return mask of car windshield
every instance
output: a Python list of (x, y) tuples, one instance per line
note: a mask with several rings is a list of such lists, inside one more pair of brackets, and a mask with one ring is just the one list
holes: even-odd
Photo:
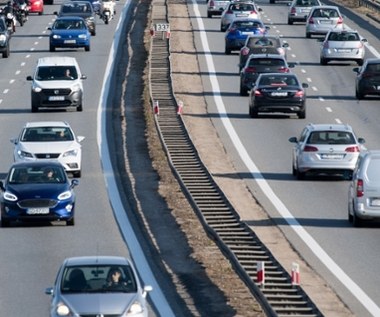
[(22, 142), (56, 142), (73, 141), (74, 137), (72, 132), (69, 128), (65, 127), (32, 127), (24, 129), (22, 133), (20, 140)]
[(80, 293), (84, 292), (99, 293), (118, 292), (129, 293), (133, 293), (137, 292), (137, 284), (132, 269), (129, 265), (85, 265), (81, 266), (74, 266), (66, 267), (63, 273), (61, 283), (61, 293)]
[(64, 183), (66, 180), (64, 169), (56, 166), (51, 166), (47, 165), (45, 166), (31, 167), (19, 166), (12, 168), (9, 174), (9, 184), (21, 184), (44, 183)]
[(354, 32), (331, 32), (328, 38), (329, 41), (359, 41), (360, 39), (358, 34)]
[[(35, 79), (40, 81), (61, 80), (73, 80), (78, 79), (78, 76), (77, 71), (75, 66), (41, 66), (40, 68), (39, 66), (36, 74)], [(69, 70), (69, 76), (68, 74), (67, 70), (68, 72)]]
[(307, 144), (356, 144), (355, 139), (352, 133), (343, 131), (316, 131), (311, 133), (307, 141)]
[(81, 29), (85, 29), (86, 27), (84, 21), (80, 20), (57, 20), (54, 24), (53, 29), (60, 30)]

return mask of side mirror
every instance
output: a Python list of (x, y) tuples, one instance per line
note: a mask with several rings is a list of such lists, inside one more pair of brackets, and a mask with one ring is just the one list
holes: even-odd
[(295, 67), (295, 63), (289, 63), (288, 66), (290, 68), (294, 68)]
[(292, 137), (288, 139), (290, 141), (288, 142), (294, 143), (298, 143), (298, 141), (296, 137)]
[(81, 75), (80, 79), (85, 80), (83, 79), (87, 79), (87, 76), (85, 75)]
[(10, 141), (12, 144), (17, 144), (18, 143), (18, 139), (16, 138), (11, 138)]
[(282, 44), (282, 47), (286, 48), (289, 47), (289, 43), (286, 42)]
[(49, 295), (53, 295), (54, 292), (53, 287), (50, 287), (45, 289), (45, 294)]
[(357, 73), (359, 73), (359, 67), (355, 67), (354, 69), (353, 67), (353, 71)]
[(358, 142), (361, 144), (364, 144), (365, 143), (365, 139), (363, 138), (358, 138)]
[(79, 143), (83, 141), (85, 138), (84, 136), (77, 136), (77, 140)]
[(266, 31), (267, 30), (270, 30), (270, 27), (269, 26), (265, 26)]
[(0, 181), (0, 189), (4, 191), (5, 190), (3, 182), (4, 181)]
[(53, 12), (54, 15), (58, 15), (58, 12), (56, 11)]
[(26, 80), (31, 81), (33, 80), (32, 75), (31, 77), (30, 75), (26, 77)]
[(73, 188), (78, 185), (79, 185), (79, 180), (77, 179), (73, 179), (71, 182), (71, 188)]
[(302, 87), (304, 88), (308, 88), (310, 86), (306, 83), (302, 83)]

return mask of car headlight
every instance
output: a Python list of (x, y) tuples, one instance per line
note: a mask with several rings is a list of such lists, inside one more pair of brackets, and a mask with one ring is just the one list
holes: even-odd
[(77, 92), (81, 90), (81, 88), (80, 84), (76, 83), (78, 84), (74, 84), (71, 88), (73, 92)]
[(85, 39), (87, 38), (87, 35), (85, 34), (80, 34), (78, 37), (78, 38)]
[(143, 312), (143, 308), (142, 304), (138, 301), (135, 301), (130, 307), (128, 311), (128, 314), (136, 314), (141, 313)]
[(68, 151), (63, 154), (63, 157), (76, 156), (78, 155), (78, 149), (76, 149)]
[(72, 197), (72, 195), (71, 191), (66, 191), (62, 193), (58, 196), (59, 201), (60, 200), (64, 200), (68, 199)]
[(23, 159), (24, 158), (33, 158), (33, 155), (30, 153), (25, 151), (19, 150), (18, 149), (17, 154), (18, 156)]
[(3, 34), (1, 34), (0, 37), (0, 43), (3, 44), (6, 42), (6, 36)]
[(13, 202), (18, 200), (17, 196), (7, 191), (5, 191), (3, 195), (3, 198), (6, 200), (11, 201)]
[(62, 303), (59, 303), (56, 308), (56, 312), (58, 316), (67, 316), (71, 315), (71, 314), (70, 310), (68, 306)]
[(41, 89), (39, 86), (35, 86), (32, 88), (34, 92), (38, 93), (42, 91), (42, 87)]
[(55, 34), (51, 36), (55, 39), (59, 39), (62, 37), (60, 35), (56, 34)]

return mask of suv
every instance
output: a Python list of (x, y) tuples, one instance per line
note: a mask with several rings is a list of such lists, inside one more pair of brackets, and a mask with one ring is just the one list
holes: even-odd
[(2, 53), (2, 57), (4, 58), (8, 58), (10, 53), (9, 40), (10, 42), (10, 34), (7, 27), (5, 20), (3, 16), (0, 16), (0, 52)]
[(92, 36), (96, 36), (96, 28), (95, 17), (96, 15), (93, 8), (91, 3), (87, 1), (69, 1), (62, 4), (59, 12), (53, 12), (60, 17), (65, 16), (78, 16), (83, 18), (86, 22), (88, 28)]
[(353, 171), (360, 153), (367, 150), (363, 145), (366, 141), (362, 138), (357, 138), (351, 126), (344, 124), (308, 124), (303, 130), (299, 138), (295, 137), (289, 138), (289, 142), (294, 143), (292, 165), (292, 173), (299, 179), (303, 179), (307, 173), (318, 174), (327, 174), (331, 175), (338, 174), (342, 174), (347, 179), (351, 179)]
[(247, 96), (249, 91), (254, 84), (260, 73), (286, 73), (290, 72), (290, 68), (295, 66), (293, 64), (289, 65), (288, 64), (285, 57), (281, 55), (275, 54), (251, 54), (247, 60), (245, 65), (240, 73), (240, 95)]
[(31, 96), (31, 112), (37, 112), (41, 107), (54, 108), (59, 108), (76, 107), (77, 111), (82, 111), (83, 85), (81, 81), (87, 77), (82, 74), (76, 59), (73, 57), (53, 56), (55, 57), (49, 57), (39, 58), (37, 64), (34, 75), (26, 78), (28, 81), (32, 81)]
[(357, 100), (363, 99), (367, 95), (380, 95), (380, 58), (370, 58), (366, 59), (362, 67), (357, 67), (352, 70), (357, 73), (355, 87), (356, 85), (355, 92)]
[(289, 6), (288, 17), (288, 24), (291, 25), (295, 22), (306, 22), (308, 14), (309, 14), (313, 6), (320, 6), (322, 5), (320, 1), (318, 0), (293, 0)]
[(349, 188), (348, 195), (348, 220), (356, 227), (360, 226), (362, 222), (362, 219), (367, 219), (380, 218), (380, 150), (373, 151), (368, 151), (361, 154), (358, 159)]

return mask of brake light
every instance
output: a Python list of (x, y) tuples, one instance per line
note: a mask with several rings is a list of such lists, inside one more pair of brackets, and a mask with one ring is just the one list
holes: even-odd
[(303, 97), (304, 95), (304, 91), (300, 90), (295, 93), (295, 97)]
[(292, 7), (290, 11), (291, 14), (296, 14), (296, 8), (294, 7)]
[(358, 197), (362, 197), (364, 194), (363, 180), (362, 179), (358, 179), (357, 181), (356, 192), (356, 196)]
[(348, 147), (344, 150), (347, 152), (360, 152), (360, 150), (358, 146), (351, 146), (353, 147)]
[(261, 91), (257, 90), (255, 90), (254, 93), (255, 96), (262, 96), (262, 95)]
[(215, 6), (215, 4), (213, 0), (210, 1), (210, 6), (213, 7)]
[(306, 145), (304, 148), (304, 152), (317, 152), (318, 150), (318, 148), (313, 146)]
[(257, 14), (257, 12), (255, 11), (251, 11), (250, 14)]
[(343, 18), (341, 17), (339, 17), (337, 24), (342, 24), (343, 22)]
[(279, 68), (278, 71), (278, 72), (283, 73), (287, 73), (291, 70), (288, 69), (290, 68), (284, 67), (283, 66)]
[(233, 28), (229, 29), (228, 33), (230, 34), (234, 34), (237, 33), (238, 30), (236, 28)]
[(311, 16), (308, 21), (309, 24), (314, 24), (313, 18)]
[(233, 14), (233, 11), (231, 10), (229, 10), (225, 13), (228, 14)]
[(256, 67), (246, 67), (245, 70), (246, 73), (255, 73), (256, 71)]
[(249, 54), (250, 50), (246, 47), (241, 50), (241, 54), (244, 55), (244, 56)]

